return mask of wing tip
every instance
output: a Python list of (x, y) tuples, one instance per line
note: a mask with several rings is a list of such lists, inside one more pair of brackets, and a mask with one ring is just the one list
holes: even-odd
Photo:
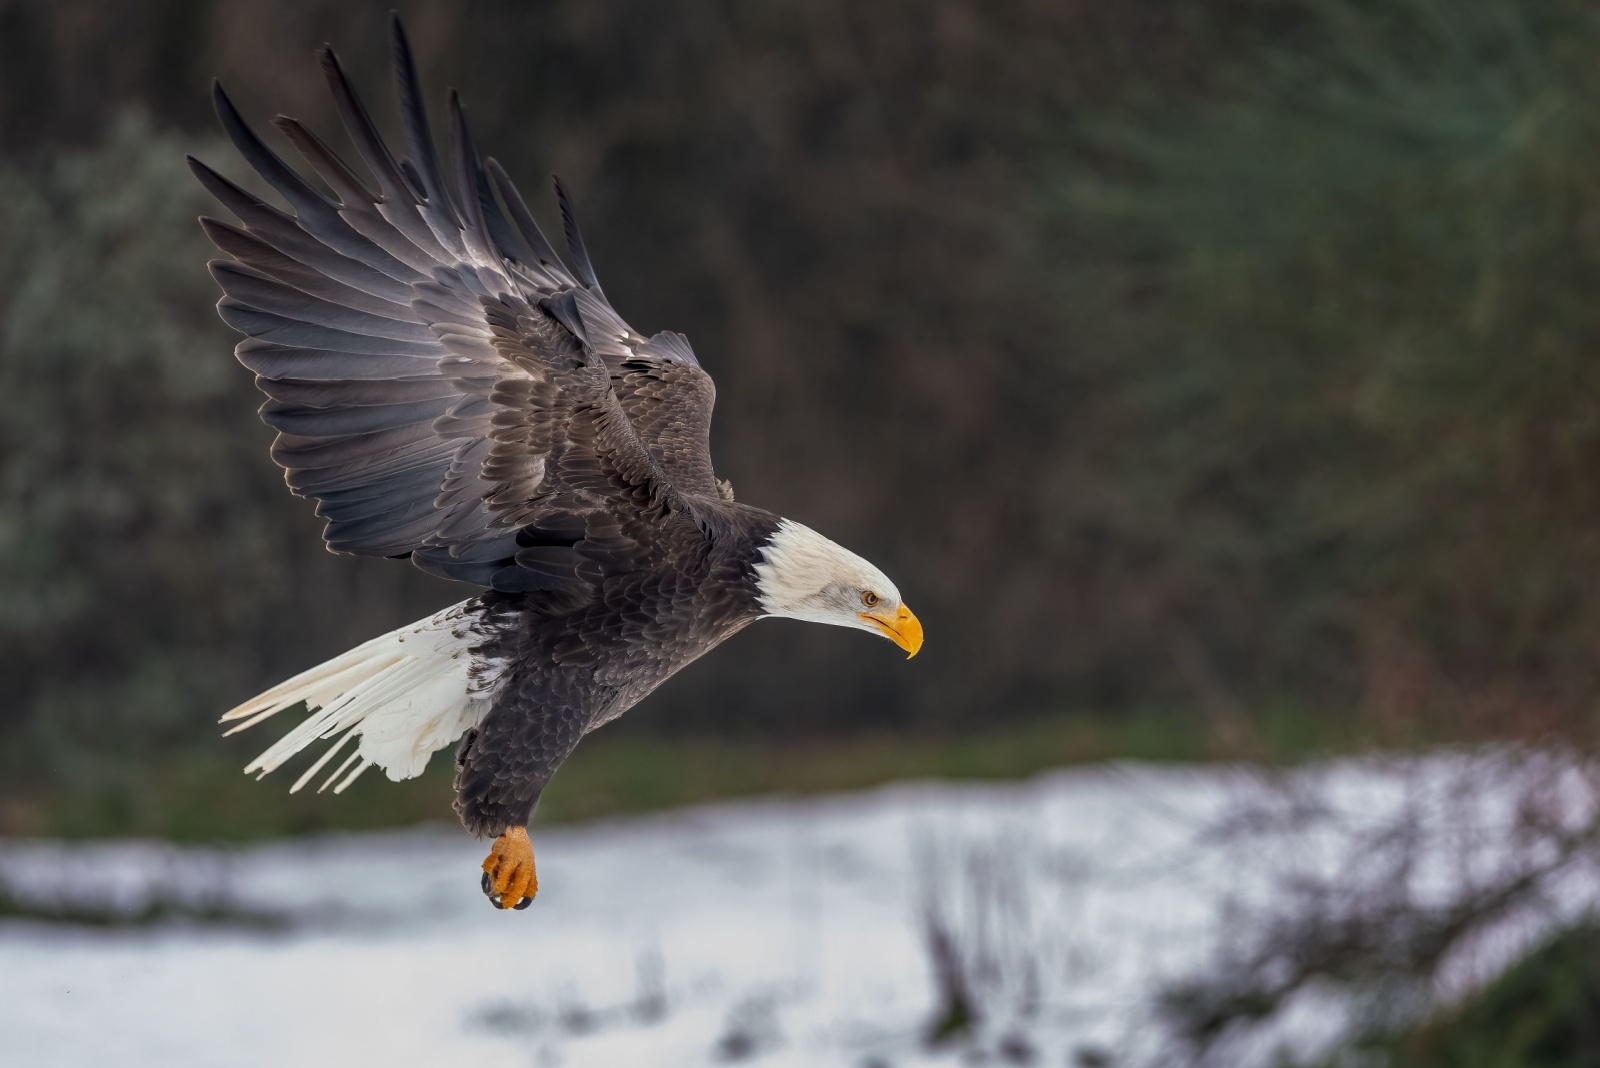
[(552, 173), (552, 179), (563, 220), (564, 235), (574, 270), (585, 287), (600, 292), (601, 288), (595, 275), (577, 219), (575, 207), (567, 188), (558, 175)]
[(335, 50), (330, 42), (325, 42), (315, 48), (313, 53), (317, 60), (326, 78), (342, 82), (346, 81), (342, 65)]

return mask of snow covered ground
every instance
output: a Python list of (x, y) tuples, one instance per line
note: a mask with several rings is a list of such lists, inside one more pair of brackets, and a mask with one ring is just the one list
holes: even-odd
[[(1119, 766), (1066, 771), (1007, 785), (906, 784), (844, 797), (725, 804), (533, 834), (542, 887), (530, 910), (497, 914), (478, 892), (481, 845), (450, 829), (327, 837), (235, 850), (179, 848), (157, 843), (0, 842), (0, 874), (21, 900), (71, 897), (134, 911), (161, 894), (221, 907), (220, 922), (177, 921), (108, 929), (28, 921), (0, 922), (0, 1063), (19, 1066), (634, 1065), (888, 1066), (962, 1063), (963, 1048), (926, 1042), (941, 1007), (927, 922), (934, 916), (983, 1001), (986, 1048), (1020, 1063), (1133, 1065), (1161, 1059), (1164, 1040), (1154, 1002), (1167, 984), (1207, 967), (1238, 937), (1239, 905), (1267, 899), (1291, 867), (1349, 864), (1347, 834), (1283, 828), (1219, 839), (1215, 828), (1268, 787), (1244, 770)], [(1443, 790), (1444, 809), (1483, 808), (1478, 830), (1511, 812), (1492, 789), (1467, 798), (1456, 787), (1464, 757), (1438, 757), (1430, 763), (1342, 763), (1299, 774), (1297, 796), (1374, 820), (1414, 802), (1419, 780)], [(1304, 1042), (1337, 1032), (1339, 1007), (1311, 1002), (1287, 1026)], [(1555, 888), (1569, 913), (1600, 896), (1600, 883), (1585, 869)], [(1486, 970), (1531, 938), (1548, 916), (1507, 935), (1476, 966)], [(1456, 849), (1432, 876), (1442, 896), (1471, 879)], [(1570, 805), (1588, 813), (1588, 794)]]

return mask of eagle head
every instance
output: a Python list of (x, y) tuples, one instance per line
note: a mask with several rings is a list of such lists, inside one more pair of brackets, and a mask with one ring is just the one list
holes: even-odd
[(873, 564), (801, 524), (785, 519), (763, 547), (755, 568), (758, 599), (764, 614), (856, 628), (886, 637), (914, 657), (923, 643), (923, 628), (913, 613), (905, 606), (895, 585)]

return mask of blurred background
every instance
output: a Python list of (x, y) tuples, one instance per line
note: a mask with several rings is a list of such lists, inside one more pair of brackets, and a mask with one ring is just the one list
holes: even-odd
[[(549, 224), (551, 170), (574, 187), (609, 294), (639, 328), (684, 330), (719, 383), (715, 460), (745, 500), (799, 518), (884, 564), (928, 623), (928, 652), (909, 665), (843, 631), (769, 622), (686, 672), (595, 742), (655, 791), (690, 789), (650, 754), (668, 743), (708, 781), (758, 762), (777, 786), (872, 776), (874, 766), (1142, 755), (1255, 755), (1317, 746), (1590, 732), (1600, 681), (1600, 256), (1600, 24), (1586, 3), (1475, 0), (1457, 5), (1246, 0), (1200, 3), (647, 3), (404, 4), (429, 95), (460, 85), (486, 150), (502, 159)], [(182, 165), (193, 152), (241, 180), (246, 170), (217, 134), (206, 90), (217, 75), (264, 134), (279, 111), (339, 132), (311, 49), (335, 43), (382, 122), (394, 126), (384, 3), (6, 1), (0, 22), (0, 832), (241, 834), (240, 815), (211, 796), (236, 789), (257, 820), (357, 819), (338, 806), (275, 809), (234, 774), (260, 740), (216, 738), (214, 715), (266, 685), (467, 593), (402, 565), (326, 554), (311, 506), (284, 491), (249, 375), (232, 360), (195, 215), (217, 212)], [(628, 789), (600, 782), (552, 786), (550, 807), (629, 805)]]
[[(854, 787), (906, 776), (1020, 776), (1048, 766), (1117, 757), (1266, 761), (1467, 743), (1594, 740), (1600, 644), (1600, 8), (1575, 0), (1173, 0), (1166, 2), (719, 0), (401, 3), (434, 110), (459, 85), (485, 151), (501, 159), (547, 225), (552, 170), (573, 188), (598, 272), (618, 309), (642, 331), (683, 330), (719, 386), (713, 454), (743, 500), (801, 519), (883, 565), (927, 624), (928, 648), (910, 665), (860, 636), (777, 621), (751, 629), (585, 744), (547, 792), (541, 818), (556, 821), (737, 794)], [(204, 841), (447, 817), (448, 767), (398, 787), (373, 777), (333, 803), (238, 775), (263, 738), (217, 738), (216, 714), (275, 681), (469, 593), (405, 566), (326, 554), (310, 504), (287, 494), (254, 411), (260, 399), (217, 317), (197, 214), (218, 214), (182, 164), (192, 152), (238, 180), (247, 171), (218, 135), (206, 92), (215, 75), (261, 132), (278, 111), (339, 130), (311, 49), (332, 41), (385, 129), (395, 130), (384, 2), (340, 0), (0, 0), (0, 836), (150, 835)]]

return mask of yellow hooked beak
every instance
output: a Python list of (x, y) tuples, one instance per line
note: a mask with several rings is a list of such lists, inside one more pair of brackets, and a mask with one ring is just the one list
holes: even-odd
[(902, 604), (892, 615), (865, 612), (859, 613), (860, 618), (869, 623), (900, 647), (908, 652), (908, 659), (915, 656), (923, 644), (923, 628), (917, 618)]

